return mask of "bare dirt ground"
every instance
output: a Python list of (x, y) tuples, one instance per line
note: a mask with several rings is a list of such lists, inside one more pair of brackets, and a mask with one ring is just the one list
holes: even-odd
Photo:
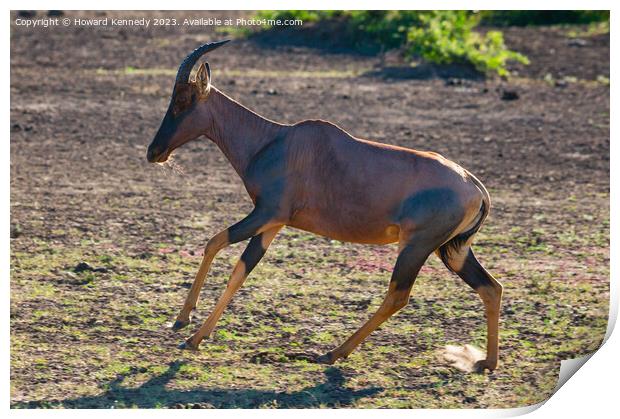
[[(361, 55), (285, 33), (237, 39), (209, 57), (215, 86), (266, 117), (290, 124), (309, 117), (331, 120), (356, 136), (440, 153), (469, 169), (488, 186), (494, 203), (491, 215), (478, 237), (475, 251), (505, 287), (501, 327), (501, 366), (493, 374), (467, 374), (452, 368), (440, 355), (444, 345), (485, 344), (483, 306), (472, 291), (432, 256), (415, 284), (410, 304), (375, 333), (348, 359), (330, 367), (313, 363), (313, 358), (343, 341), (378, 307), (387, 285), (396, 250), (394, 246), (365, 246), (342, 243), (285, 228), (227, 310), (214, 336), (195, 354), (175, 349), (192, 331), (176, 333), (167, 327), (180, 309), (208, 238), (247, 214), (253, 207), (234, 171), (214, 145), (204, 138), (186, 145), (174, 155), (180, 171), (148, 164), (144, 155), (166, 109), (179, 60), (201, 43), (229, 36), (210, 27), (29, 29), (11, 26), (11, 398), (13, 407), (520, 407), (547, 399), (556, 384), (560, 360), (586, 354), (598, 348), (606, 330), (609, 292), (609, 39), (609, 35), (585, 36), (577, 43), (563, 27), (506, 29), (507, 45), (528, 55), (533, 64), (513, 67), (518, 77), (505, 80), (447, 79), (423, 72), (391, 72), (379, 57)], [(235, 244), (216, 258), (190, 329), (206, 318), (243, 247)], [(240, 12), (131, 12), (121, 16), (236, 17)], [(505, 91), (517, 93), (517, 100), (502, 100)]]

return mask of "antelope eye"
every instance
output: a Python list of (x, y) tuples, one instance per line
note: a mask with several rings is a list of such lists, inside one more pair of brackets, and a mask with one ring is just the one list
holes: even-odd
[(179, 113), (181, 109), (181, 107), (178, 101), (175, 101), (174, 105), (173, 106), (173, 114), (175, 114), (175, 115)]
[(190, 100), (190, 96), (187, 92), (179, 94), (178, 95), (175, 99), (173, 107), (173, 112), (175, 115), (182, 112), (191, 104)]

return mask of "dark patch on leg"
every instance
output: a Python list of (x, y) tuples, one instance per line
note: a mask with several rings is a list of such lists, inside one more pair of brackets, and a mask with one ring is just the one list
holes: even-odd
[(480, 264), (470, 248), (466, 257), (463, 265), (460, 270), (456, 272), (469, 286), (475, 290), (483, 286), (494, 287), (494, 284), (486, 271)]
[(447, 243), (441, 246), (438, 250), (439, 256), (442, 261), (447, 268), (452, 272), (455, 272), (449, 264), (449, 257), (450, 257), (449, 253), (452, 248), (453, 245), (452, 240)]
[(256, 232), (273, 218), (274, 212), (266, 209), (257, 207), (244, 219), (235, 224), (228, 229), (228, 243), (233, 244), (242, 241), (254, 236)]
[(396, 290), (400, 291), (410, 289), (415, 281), (418, 273), (425, 261), (428, 255), (421, 255), (421, 253), (413, 243), (404, 247), (398, 257), (392, 274), (391, 281), (396, 283)]
[(177, 319), (173, 325), (172, 326), (172, 330), (177, 331), (182, 329), (191, 323), (189, 322), (191, 321), (182, 321)]
[(252, 238), (245, 250), (241, 256), (240, 260), (244, 262), (246, 274), (250, 272), (258, 263), (264, 255), (266, 251), (262, 245), (262, 241), (263, 233), (253, 237)]

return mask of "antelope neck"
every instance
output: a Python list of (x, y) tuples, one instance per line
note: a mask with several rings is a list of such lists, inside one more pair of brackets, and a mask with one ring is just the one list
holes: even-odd
[(242, 177), (253, 157), (271, 141), (277, 137), (286, 126), (267, 119), (250, 110), (212, 86), (207, 103), (208, 120), (212, 121), (205, 131), (205, 135), (213, 141), (224, 154), (238, 174)]

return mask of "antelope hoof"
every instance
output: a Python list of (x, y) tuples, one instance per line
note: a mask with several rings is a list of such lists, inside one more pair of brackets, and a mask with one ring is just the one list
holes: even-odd
[(477, 361), (474, 365), (474, 371), (478, 373), (484, 373), (485, 370), (489, 370), (489, 372), (491, 372), (495, 370), (497, 366), (497, 361), (493, 362), (485, 359)]
[(179, 345), (178, 344), (178, 349), (185, 350), (194, 351), (198, 351), (199, 349), (199, 345), (192, 342), (191, 338), (183, 342)]
[(337, 359), (332, 352), (329, 352), (316, 358), (316, 363), (321, 364), (331, 365), (334, 364)]
[(173, 331), (177, 331), (182, 329), (190, 324), (190, 322), (189, 320), (185, 321), (182, 321), (177, 319), (171, 327)]

